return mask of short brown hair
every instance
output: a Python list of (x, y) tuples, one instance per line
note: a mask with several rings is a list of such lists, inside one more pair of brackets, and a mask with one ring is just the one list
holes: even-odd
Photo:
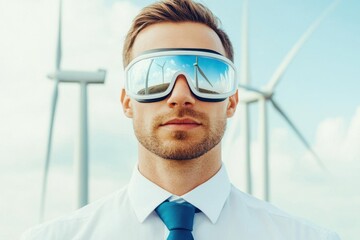
[(164, 0), (157, 2), (150, 5), (141, 10), (134, 20), (126, 37), (123, 48), (123, 64), (125, 68), (128, 65), (131, 59), (131, 51), (135, 40), (140, 31), (153, 24), (161, 22), (193, 22), (205, 24), (213, 30), (219, 37), (225, 50), (226, 57), (233, 61), (233, 48), (228, 36), (220, 27), (221, 22), (209, 9), (202, 4), (189, 0)]

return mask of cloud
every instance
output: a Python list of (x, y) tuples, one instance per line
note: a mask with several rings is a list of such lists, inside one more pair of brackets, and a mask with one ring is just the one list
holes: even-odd
[[(358, 216), (354, 212), (360, 212), (360, 192), (359, 188), (360, 178), (360, 152), (359, 148), (360, 136), (360, 105), (349, 121), (341, 117), (324, 119), (317, 127), (315, 143), (313, 147), (323, 161), (329, 172), (323, 171), (317, 164), (310, 152), (303, 148), (292, 132), (286, 128), (270, 129), (270, 182), (271, 202), (292, 214), (306, 218), (320, 225), (326, 226), (339, 232), (343, 239), (349, 239), (357, 234), (356, 224)], [(242, 139), (233, 132), (239, 133), (239, 119), (237, 115), (230, 125), (228, 131), (233, 131), (224, 140), (224, 159), (229, 170), (229, 174), (236, 186), (245, 190), (245, 163), (241, 160), (243, 156)], [(251, 146), (254, 196), (262, 198), (263, 194), (263, 167), (259, 153), (259, 144), (255, 139)]]
[[(360, 107), (359, 105), (350, 121), (340, 117), (326, 119), (319, 124), (316, 133), (316, 139), (314, 147), (329, 171), (327, 172), (322, 171), (315, 163), (313, 159), (308, 152), (304, 151), (299, 161), (295, 162), (293, 171), (288, 173), (288, 177), (284, 176), (273, 183), (279, 186), (278, 194), (285, 197), (278, 202), (295, 213), (337, 230), (343, 239), (351, 239), (351, 236), (358, 236), (358, 231), (354, 223), (358, 222), (356, 212), (360, 212), (360, 204), (359, 206), (360, 194), (359, 186), (360, 180), (360, 153), (359, 149), (360, 131)], [(291, 196), (290, 201), (285, 196)], [(280, 188), (284, 188), (281, 193)]]
[(360, 138), (360, 106), (356, 111), (349, 124), (349, 128), (346, 128), (346, 124), (344, 119), (340, 118), (330, 119), (323, 121), (318, 130), (316, 136), (316, 147), (321, 154), (331, 162), (331, 164), (339, 164), (337, 161), (341, 159), (342, 168), (349, 164), (354, 164), (360, 167), (360, 164), (358, 160), (360, 156), (360, 150), (359, 146)]

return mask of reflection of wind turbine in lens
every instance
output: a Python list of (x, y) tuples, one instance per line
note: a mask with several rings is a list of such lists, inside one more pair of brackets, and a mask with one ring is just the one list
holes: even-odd
[(204, 73), (200, 67), (198, 63), (198, 58), (196, 55), (196, 60), (194, 64), (193, 65), (195, 68), (194, 67), (195, 75), (196, 88), (199, 92), (200, 91), (198, 83), (198, 71), (205, 80), (209, 83), (212, 88), (213, 86)]
[[(319, 166), (324, 170), (326, 170), (324, 165), (301, 133), (295, 125), (275, 101), (273, 97), (277, 85), (283, 76), (285, 71), (300, 49), (313, 32), (315, 31), (321, 22), (335, 7), (340, 0), (336, 0), (327, 7), (321, 16), (314, 21), (296, 43), (286, 56), (283, 61), (274, 73), (274, 74), (263, 90), (260, 90), (256, 88), (250, 87), (248, 81), (244, 81), (238, 86), (245, 90), (241, 101), (247, 106), (251, 103), (257, 102), (259, 105), (259, 138), (261, 155), (264, 166), (264, 199), (268, 201), (270, 193), (269, 159), (268, 134), (267, 100), (271, 102), (275, 110), (281, 115), (303, 144), (313, 156)], [(242, 76), (248, 78), (248, 59), (247, 52), (248, 54), (247, 37), (247, 25), (242, 26), (245, 30), (243, 36), (243, 47), (242, 51), (244, 55), (242, 59), (243, 61), (243, 71), (246, 72), (246, 76)], [(247, 160), (249, 165), (250, 154), (250, 138), (248, 134), (245, 138), (245, 143), (247, 155)], [(251, 177), (250, 166), (248, 168), (248, 190), (251, 190)], [(244, 0), (244, 16), (247, 16), (247, 0)], [(246, 129), (249, 131), (249, 119), (245, 119), (243, 122), (247, 123)], [(247, 20), (242, 22), (246, 24)]]
[(155, 64), (158, 65), (162, 70), (162, 82), (164, 85), (164, 67), (166, 63), (166, 60), (162, 65), (157, 63)]
[(153, 64), (154, 59), (151, 59), (151, 61), (148, 68), (146, 76), (145, 87), (145, 93), (146, 95), (149, 94), (148, 86), (149, 76), (152, 64)]

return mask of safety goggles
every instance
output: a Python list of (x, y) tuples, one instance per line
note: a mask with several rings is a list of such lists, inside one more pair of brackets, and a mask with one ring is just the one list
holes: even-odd
[(140, 102), (150, 102), (159, 101), (165, 99), (171, 92), (179, 75), (184, 75), (192, 93), (200, 100), (213, 102), (222, 101), (236, 92), (237, 86), (237, 82), (235, 66), (232, 62), (215, 51), (204, 49), (156, 49), (145, 52), (131, 61), (125, 70), (125, 88), (129, 96)]

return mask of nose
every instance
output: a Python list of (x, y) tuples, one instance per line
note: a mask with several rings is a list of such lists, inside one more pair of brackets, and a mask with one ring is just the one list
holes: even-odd
[(183, 75), (179, 75), (176, 80), (172, 91), (169, 96), (167, 100), (167, 104), (171, 107), (191, 107), (195, 103), (196, 99), (194, 95), (192, 93), (189, 86), (185, 76)]

